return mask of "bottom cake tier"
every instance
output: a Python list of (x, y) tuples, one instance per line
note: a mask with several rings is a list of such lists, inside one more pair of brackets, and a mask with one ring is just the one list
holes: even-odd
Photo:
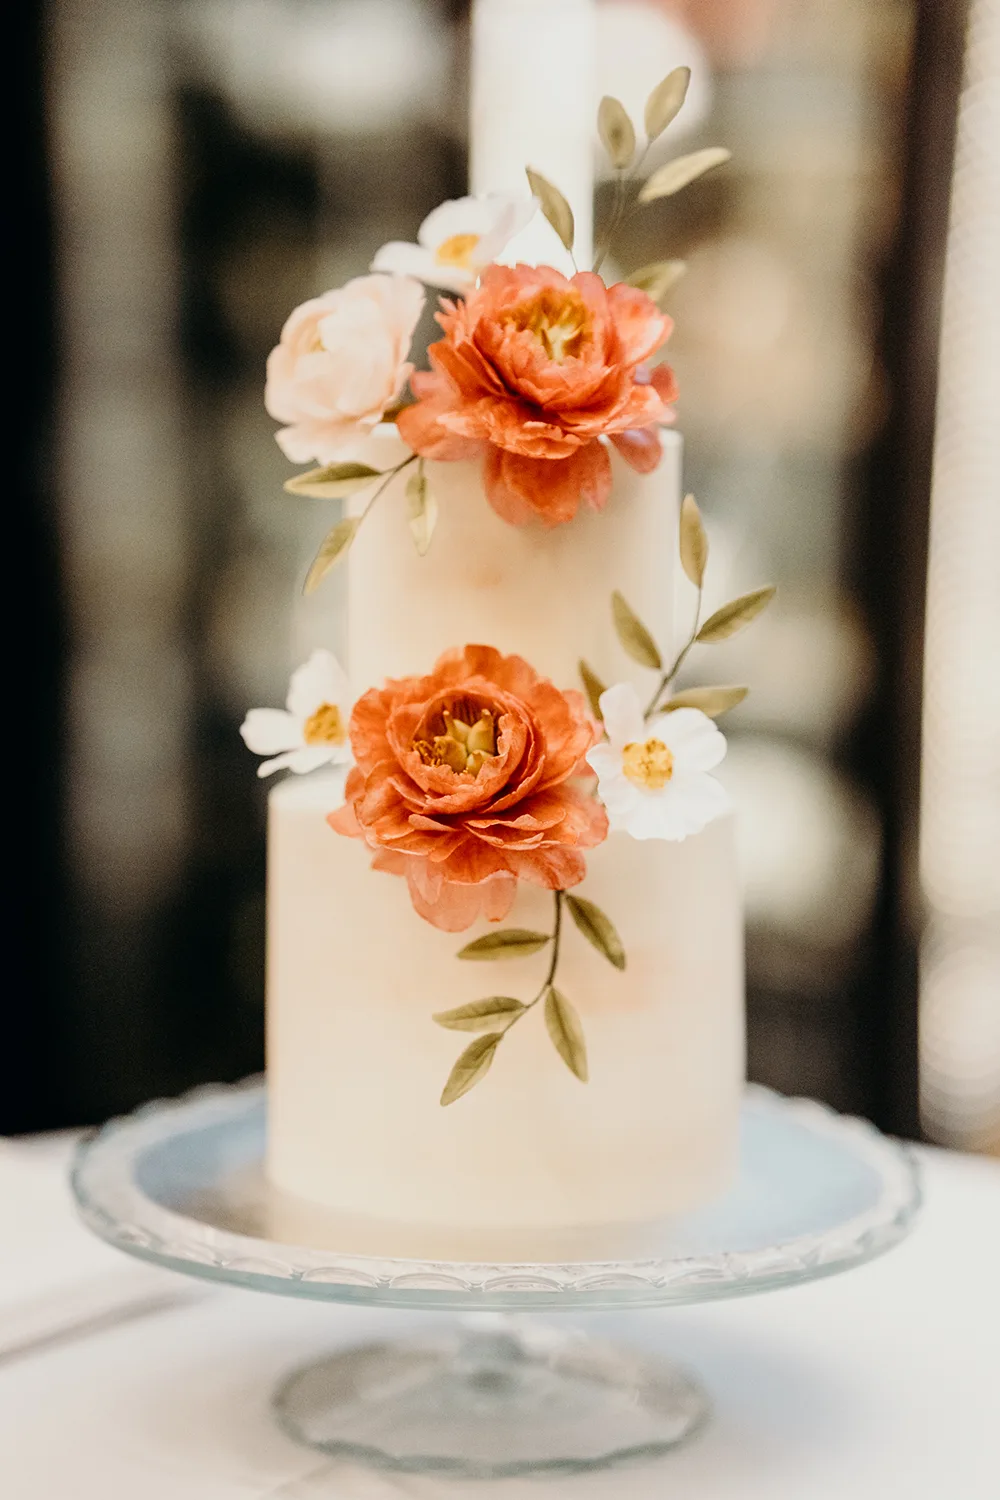
[[(496, 993), (531, 1000), (545, 975), (546, 953), (491, 962), (462, 962), (455, 956), (464, 943), (490, 930), (484, 922), (457, 936), (437, 930), (413, 913), (404, 880), (371, 871), (364, 846), (333, 834), (324, 817), (341, 799), (333, 774), (283, 781), (270, 795), (268, 847), (268, 1175), (283, 1191), (348, 1213), (439, 1226), (569, 1226), (645, 1220), (692, 1207), (724, 1190), (734, 1174), (744, 1069), (743, 926), (732, 817), (726, 816), (683, 843), (643, 842), (615, 833), (589, 856), (587, 880), (578, 890), (611, 916), (626, 948), (627, 968), (619, 973), (567, 922), (560, 955), (559, 985), (581, 1015), (589, 1059), (589, 1083), (580, 1083), (551, 1045), (539, 1006), (506, 1035), (486, 1078), (447, 1108), (439, 1103), (443, 1083), (469, 1036), (434, 1025), (431, 1014)], [(547, 931), (552, 925), (553, 894), (522, 884), (507, 924)]]

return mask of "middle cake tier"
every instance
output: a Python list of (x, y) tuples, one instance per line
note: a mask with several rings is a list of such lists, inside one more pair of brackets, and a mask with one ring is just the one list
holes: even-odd
[[(471, 642), (520, 655), (562, 689), (581, 687), (578, 663), (583, 657), (607, 683), (629, 679), (652, 686), (651, 676), (630, 662), (615, 639), (611, 613), (611, 593), (618, 589), (660, 642), (671, 642), (682, 439), (675, 432), (662, 431), (663, 457), (652, 474), (638, 475), (611, 449), (613, 484), (607, 507), (598, 514), (583, 506), (571, 522), (552, 528), (510, 525), (492, 510), (483, 491), (482, 462), (426, 463), (427, 480), (440, 512), (429, 552), (418, 556), (407, 522), (406, 480), (412, 469), (403, 470), (376, 502), (358, 534), (348, 561), (347, 671), (356, 693), (391, 677), (426, 674), (443, 651)], [(408, 455), (391, 424), (381, 426), (357, 456), (374, 467), (388, 470)]]

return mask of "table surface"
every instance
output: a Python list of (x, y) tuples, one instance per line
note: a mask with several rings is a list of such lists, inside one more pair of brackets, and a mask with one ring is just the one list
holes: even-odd
[[(75, 1222), (63, 1180), (69, 1142), (0, 1143), (0, 1471), (3, 1500), (371, 1500), (487, 1497), (497, 1500), (697, 1500), (997, 1500), (1000, 1478), (1000, 1163), (923, 1150), (928, 1207), (912, 1238), (884, 1258), (833, 1279), (739, 1301), (660, 1311), (573, 1318), (575, 1324), (676, 1358), (697, 1370), (715, 1400), (714, 1422), (688, 1445), (655, 1462), (571, 1478), (474, 1482), (374, 1474), (354, 1465), (328, 1462), (283, 1438), (267, 1412), (270, 1394), (282, 1373), (340, 1344), (419, 1333), (441, 1318), (401, 1311), (371, 1312), (200, 1286), (127, 1260), (89, 1237)], [(61, 1310), (83, 1305), (96, 1287), (156, 1299), (177, 1290), (186, 1300), (67, 1340), (54, 1337)]]

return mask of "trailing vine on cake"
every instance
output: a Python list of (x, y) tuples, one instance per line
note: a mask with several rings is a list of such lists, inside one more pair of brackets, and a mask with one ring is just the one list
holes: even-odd
[(597, 794), (608, 810), (610, 831), (624, 831), (638, 838), (681, 839), (700, 830), (729, 807), (723, 786), (710, 774), (724, 758), (727, 743), (712, 721), (744, 700), (749, 690), (743, 685), (693, 687), (664, 698), (694, 645), (716, 644), (734, 635), (764, 611), (776, 592), (771, 584), (734, 598), (701, 622), (704, 578), (709, 552), (708, 540), (694, 496), (687, 495), (680, 506), (679, 549), (683, 570), (698, 592), (692, 630), (667, 667), (654, 637), (622, 595), (616, 591), (611, 600), (613, 623), (620, 644), (633, 661), (657, 674), (657, 684), (645, 705), (632, 683), (623, 682), (607, 688), (587, 661), (579, 662), (580, 675), (593, 712), (605, 728), (605, 740), (591, 749), (586, 758), (598, 778)]
[[(428, 500), (422, 460), (412, 453), (396, 465), (382, 471), (360, 463), (331, 463), (299, 475), (285, 482), (284, 488), (288, 493), (316, 498), (345, 498), (377, 486), (358, 515), (343, 517), (325, 536), (307, 573), (303, 587), (305, 594), (312, 593), (326, 575), (347, 553), (364, 521), (394, 478), (416, 461), (418, 469), (408, 482), (407, 497), (409, 502), (410, 485), (416, 484), (421, 503), (417, 506), (417, 514), (427, 516)], [(424, 520), (417, 546), (421, 556), (427, 551), (434, 522)], [(410, 507), (412, 529), (415, 508)]]
[(462, 1052), (447, 1079), (440, 1101), (443, 1106), (455, 1102), (484, 1078), (505, 1035), (531, 1010), (543, 1003), (546, 1030), (556, 1050), (571, 1072), (582, 1082), (588, 1082), (589, 1072), (585, 1040), (578, 1012), (566, 995), (555, 986), (563, 931), (563, 912), (567, 909), (581, 933), (618, 971), (626, 968), (626, 957), (619, 935), (605, 913), (593, 902), (560, 889), (554, 892), (554, 919), (551, 934), (513, 927), (490, 933), (465, 945), (457, 956), (468, 961), (492, 961), (526, 956), (550, 948), (549, 964), (540, 988), (528, 1003), (510, 996), (496, 995), (435, 1014), (432, 1020), (449, 1030), (484, 1032)]
[[(605, 95), (599, 105), (597, 121), (599, 137), (615, 173), (615, 187), (611, 212), (593, 263), (593, 273), (598, 273), (622, 224), (644, 205), (676, 194), (713, 169), (732, 159), (727, 148), (708, 147), (668, 161), (642, 182), (639, 176), (651, 146), (674, 120), (685, 102), (692, 72), (683, 65), (671, 71), (649, 94), (644, 111), (645, 146), (637, 158), (637, 133), (628, 112), (618, 99)], [(560, 190), (530, 166), (526, 171), (531, 190), (568, 253), (573, 256), (575, 235), (572, 210)], [(645, 291), (657, 302), (686, 270), (683, 262), (674, 260), (652, 263), (631, 274), (627, 283)]]

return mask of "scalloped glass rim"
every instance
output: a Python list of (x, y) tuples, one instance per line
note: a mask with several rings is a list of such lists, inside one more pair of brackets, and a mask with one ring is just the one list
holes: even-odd
[[(740, 1295), (824, 1277), (865, 1262), (896, 1244), (910, 1229), (921, 1202), (917, 1163), (911, 1149), (882, 1135), (867, 1122), (839, 1115), (810, 1100), (791, 1100), (752, 1085), (743, 1108), (744, 1150), (740, 1179), (730, 1195), (702, 1211), (648, 1227), (634, 1244), (613, 1250), (617, 1231), (581, 1232), (571, 1258), (494, 1260), (421, 1258), (290, 1244), (220, 1226), (220, 1213), (199, 1207), (207, 1188), (227, 1186), (216, 1165), (221, 1145), (259, 1166), (263, 1151), (265, 1095), (259, 1079), (197, 1091), (177, 1101), (156, 1102), (102, 1128), (80, 1146), (71, 1181), (83, 1219), (97, 1234), (123, 1251), (178, 1271), (273, 1293), (325, 1300), (430, 1308), (533, 1310), (577, 1306), (593, 1309), (696, 1302)], [(801, 1233), (788, 1232), (798, 1212)]]

